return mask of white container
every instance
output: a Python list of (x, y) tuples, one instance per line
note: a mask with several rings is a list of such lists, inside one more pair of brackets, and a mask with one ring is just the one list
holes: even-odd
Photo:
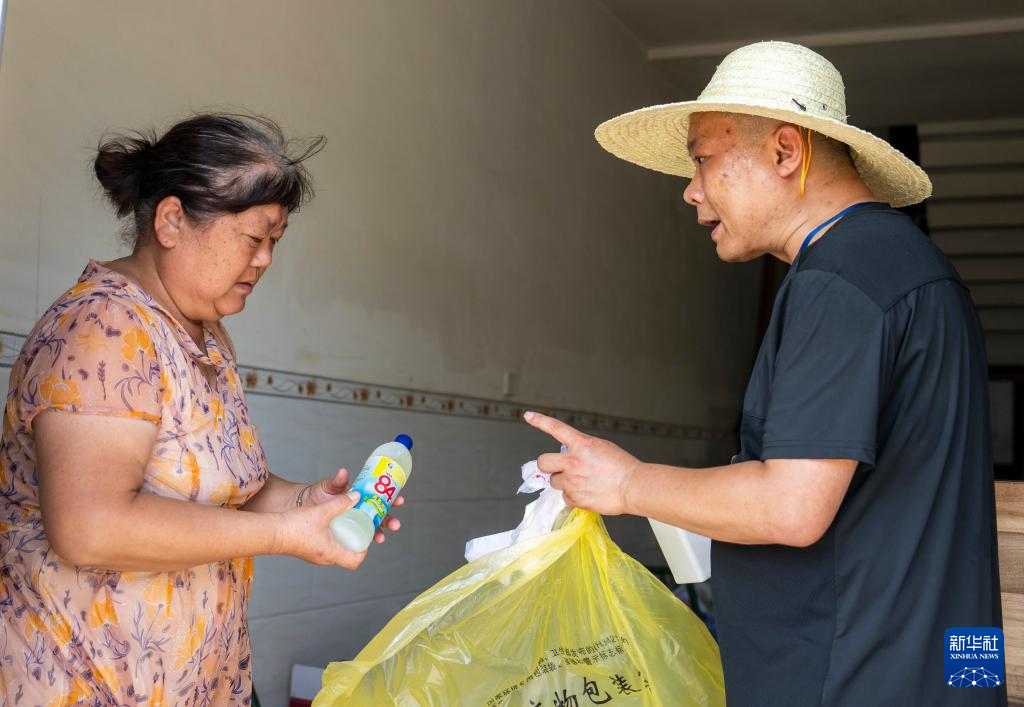
[(399, 435), (394, 441), (381, 445), (370, 455), (359, 474), (351, 485), (351, 490), (359, 492), (361, 498), (351, 509), (335, 517), (330, 524), (331, 531), (338, 542), (350, 550), (357, 553), (366, 550), (391, 506), (407, 482), (412, 466), (411, 449), (414, 443), (408, 435)]
[(706, 581), (711, 575), (710, 538), (652, 519), (648, 519), (674, 579), (677, 584), (691, 584)]

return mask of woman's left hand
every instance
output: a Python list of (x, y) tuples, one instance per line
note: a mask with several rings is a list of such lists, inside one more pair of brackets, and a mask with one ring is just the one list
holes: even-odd
[[(321, 504), (348, 492), (350, 489), (347, 469), (342, 468), (332, 477), (327, 477), (304, 488), (299, 491), (303, 506)], [(379, 544), (384, 542), (386, 537), (382, 531), (386, 529), (392, 532), (397, 532), (401, 525), (400, 520), (388, 514), (381, 524), (380, 529), (375, 533), (374, 541)], [(404, 496), (398, 495), (391, 508), (396, 508), (404, 504)]]

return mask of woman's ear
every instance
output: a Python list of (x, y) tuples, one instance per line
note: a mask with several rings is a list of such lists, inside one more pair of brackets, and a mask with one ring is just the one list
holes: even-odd
[(157, 242), (164, 248), (172, 249), (179, 243), (182, 235), (186, 217), (180, 199), (175, 196), (167, 196), (157, 204), (154, 214), (154, 232)]
[(787, 178), (801, 170), (803, 162), (803, 157), (806, 147), (803, 137), (803, 131), (797, 126), (790, 124), (786, 124), (777, 128), (773, 133), (770, 139), (770, 145), (772, 152), (774, 169), (780, 177)]

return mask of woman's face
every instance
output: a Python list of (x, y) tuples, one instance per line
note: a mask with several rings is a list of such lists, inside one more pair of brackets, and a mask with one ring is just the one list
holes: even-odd
[(193, 322), (212, 321), (240, 312), (245, 307), (246, 299), (271, 263), (274, 246), (282, 238), (287, 225), (288, 211), (278, 203), (252, 207), (240, 213), (221, 215), (205, 226), (198, 226), (182, 214), (175, 227), (177, 231), (173, 239), (158, 238), (161, 244), (158, 266), (163, 284), (176, 309), (185, 317)]

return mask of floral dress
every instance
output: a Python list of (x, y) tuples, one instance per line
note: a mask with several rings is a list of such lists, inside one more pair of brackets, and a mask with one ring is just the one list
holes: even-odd
[(173, 572), (128, 572), (73, 566), (52, 551), (41, 518), (31, 421), (41, 411), (140, 418), (159, 426), (158, 437), (144, 472), (143, 491), (181, 500), (238, 509), (262, 488), (269, 471), (244, 399), (229, 338), (218, 323), (204, 327), (205, 353), (166, 310), (126, 278), (92, 260), (77, 283), (52, 305), (30, 334), (11, 374), (0, 454), (0, 707), (67, 705), (212, 705), (249, 704), (251, 692), (251, 655), (246, 617), (252, 577), (252, 557), (227, 560)]

